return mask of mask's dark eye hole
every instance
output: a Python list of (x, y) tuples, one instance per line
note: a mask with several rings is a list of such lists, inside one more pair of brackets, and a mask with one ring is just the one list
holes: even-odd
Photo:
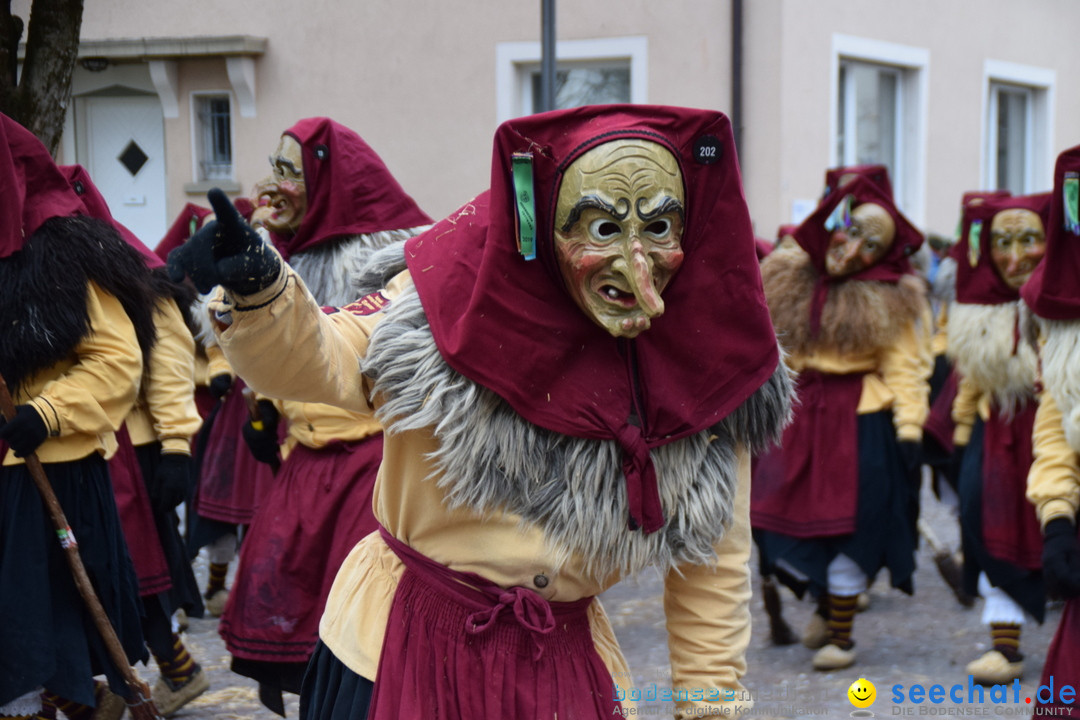
[(593, 221), (590, 225), (590, 234), (599, 239), (609, 239), (616, 236), (621, 233), (621, 227), (616, 223), (607, 219), (599, 219)]
[(671, 223), (668, 219), (654, 220), (646, 226), (644, 232), (651, 236), (659, 238), (665, 237), (670, 231), (671, 227)]

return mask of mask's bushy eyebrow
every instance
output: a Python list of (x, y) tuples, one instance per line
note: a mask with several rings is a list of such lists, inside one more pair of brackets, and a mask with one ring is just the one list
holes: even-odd
[(272, 167), (275, 168), (280, 164), (286, 167), (295, 175), (299, 175), (301, 174), (299, 170), (291, 161), (279, 156), (269, 156), (268, 159)]
[(684, 209), (682, 204), (678, 199), (667, 196), (663, 200), (654, 210), (646, 212), (642, 210), (642, 205), (646, 200), (646, 198), (639, 198), (636, 204), (636, 209), (637, 214), (642, 221), (648, 221), (659, 216), (673, 212), (678, 214), (681, 220), (685, 220), (684, 215)]
[(597, 209), (602, 210), (610, 214), (617, 219), (622, 220), (626, 218), (629, 213), (629, 207), (621, 211), (611, 204), (594, 195), (590, 195), (584, 197), (577, 202), (570, 211), (566, 220), (560, 230), (562, 232), (568, 232), (578, 221), (582, 213), (587, 209)]

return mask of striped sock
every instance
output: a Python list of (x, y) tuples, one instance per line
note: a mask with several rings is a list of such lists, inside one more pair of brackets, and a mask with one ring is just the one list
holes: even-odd
[(994, 649), (1000, 652), (1011, 662), (1020, 661), (1023, 657), (1019, 650), (1021, 628), (1018, 624), (1002, 623), (991, 623), (991, 637)]
[(228, 563), (209, 563), (209, 576), (207, 588), (204, 597), (208, 599), (214, 595), (217, 591), (225, 589), (225, 585), (228, 568)]
[(93, 707), (74, 702), (60, 697), (46, 690), (43, 694), (43, 712), (50, 704), (52, 707), (52, 715), (44, 715), (44, 717), (51, 718), (55, 718), (57, 710), (62, 713), (71, 720), (91, 720), (94, 713)]
[(41, 694), (41, 709), (37, 715), (32, 716), (32, 720), (56, 720), (57, 716), (57, 707), (51, 698), (55, 697), (50, 693), (43, 691)]
[(846, 650), (852, 648), (854, 643), (851, 639), (853, 620), (856, 611), (857, 595), (847, 596), (841, 596), (829, 594), (829, 614), (827, 622), (828, 636), (828, 643)]
[(154, 658), (158, 665), (161, 674), (175, 686), (183, 686), (188, 682), (199, 667), (183, 644), (180, 636), (174, 633), (171, 657), (163, 657), (154, 653)]

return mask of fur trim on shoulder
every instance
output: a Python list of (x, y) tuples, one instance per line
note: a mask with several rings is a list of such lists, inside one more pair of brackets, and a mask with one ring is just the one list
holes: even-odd
[(439, 353), (415, 288), (396, 298), (372, 335), (362, 371), (374, 380), (373, 393), (381, 402), (377, 415), (389, 434), (432, 427), (440, 446), (432, 458), (451, 507), (467, 507), (483, 515), (506, 513), (519, 516), (523, 523), (541, 527), (558, 567), (574, 556), (584, 563), (586, 571), (598, 579), (634, 573), (653, 563), (665, 569), (684, 563), (705, 564), (715, 559), (715, 546), (732, 522), (740, 445), (755, 450), (777, 441), (790, 414), (791, 378), (783, 361), (769, 381), (728, 418), (703, 432), (652, 450), (666, 521), (662, 530), (648, 535), (627, 529), (628, 508), (620, 447), (616, 442), (576, 438), (546, 430), (525, 421), (498, 395), (449, 368)]
[(992, 393), (995, 402), (1008, 417), (1023, 403), (1033, 399), (1038, 367), (1037, 355), (1031, 345), (1018, 341), (1018, 305), (1014, 302), (994, 305), (952, 303), (950, 308), (947, 327), (948, 344), (947, 355), (954, 362), (958, 372), (970, 379), (981, 390)]
[(765, 293), (774, 325), (781, 343), (789, 353), (799, 356), (808, 355), (817, 350), (826, 349), (844, 354), (858, 354), (891, 346), (906, 326), (920, 321), (927, 306), (925, 281), (914, 275), (905, 276), (897, 283), (851, 280), (830, 284), (822, 313), (820, 329), (816, 337), (811, 337), (809, 324), (811, 304), (818, 275), (806, 253), (771, 253), (762, 263), (761, 269)]
[(324, 306), (342, 307), (367, 293), (361, 292), (359, 281), (364, 267), (375, 252), (390, 245), (403, 242), (425, 228), (414, 228), (345, 236), (293, 255), (288, 263), (302, 279), (318, 303)]
[(1061, 412), (1063, 426), (1067, 442), (1074, 451), (1080, 454), (1080, 361), (1080, 320), (1051, 320), (1038, 318), (1045, 341), (1042, 354), (1042, 372), (1044, 384), (1056, 402)]
[(163, 291), (152, 282), (151, 273), (140, 253), (125, 242), (110, 224), (86, 216), (49, 218), (28, 240), (20, 251), (0, 261), (0, 326), (5, 328), (4, 341), (0, 346), (0, 370), (14, 387), (35, 372), (50, 367), (68, 356), (87, 333), (92, 331), (86, 305), (88, 285), (91, 281), (118, 300), (132, 323), (145, 360), (156, 339), (154, 320), (156, 301)]

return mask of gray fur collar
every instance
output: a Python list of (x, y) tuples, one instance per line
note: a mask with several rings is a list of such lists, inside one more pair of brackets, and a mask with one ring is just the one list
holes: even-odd
[[(412, 288), (395, 299), (374, 332), (361, 370), (374, 381), (373, 394), (382, 401), (377, 413), (388, 434), (432, 427), (440, 445), (432, 460), (440, 475), (439, 482), (452, 507), (468, 507), (483, 515), (509, 513), (519, 516), (523, 524), (539, 525), (548, 541), (556, 567), (575, 557), (595, 579), (635, 573), (654, 563), (664, 569), (684, 563), (705, 564), (715, 560), (715, 546), (732, 522), (737, 481), (738, 449), (758, 451), (777, 441), (790, 415), (791, 379), (783, 361), (768, 382), (724, 421), (698, 434), (652, 450), (666, 522), (660, 531), (647, 535), (627, 529), (628, 508), (619, 445), (613, 440), (580, 439), (549, 431), (525, 421), (498, 395), (452, 370), (440, 356), (417, 293)], [(366, 280), (382, 282), (405, 264), (393, 262), (392, 255), (380, 253)]]
[(1057, 404), (1062, 416), (1062, 423), (1067, 443), (1075, 452), (1080, 453), (1080, 362), (1076, 362), (1080, 355), (1080, 320), (1052, 320), (1037, 318), (1045, 340), (1042, 356), (1043, 379), (1047, 389)]
[(324, 306), (340, 307), (356, 300), (364, 294), (357, 281), (364, 267), (375, 252), (389, 245), (413, 236), (425, 228), (414, 228), (344, 236), (293, 255), (288, 263), (303, 280), (317, 302)]
[(947, 355), (955, 362), (958, 371), (985, 392), (991, 393), (998, 407), (1008, 414), (1034, 397), (1038, 362), (1035, 350), (1027, 342), (1017, 342), (1018, 302), (990, 305), (955, 303), (950, 308), (947, 327), (948, 345)]

